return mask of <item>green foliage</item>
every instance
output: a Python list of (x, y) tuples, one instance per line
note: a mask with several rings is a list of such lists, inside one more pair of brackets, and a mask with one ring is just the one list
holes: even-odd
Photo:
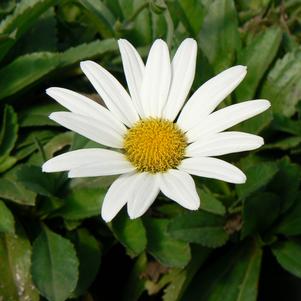
[(75, 250), (71, 242), (43, 226), (41, 233), (37, 238), (33, 244), (32, 267), (31, 266), (33, 281), (41, 294), (51, 301), (59, 301), (66, 300), (67, 298), (76, 287), (78, 279), (78, 261)]
[[(281, 265), (284, 281), (280, 288), (288, 296), (290, 279), (284, 270), (301, 279), (301, 192), (300, 187), (301, 117), (301, 6), (300, 1), (242, 0), (113, 0), (76, 0), (68, 1), (46, 0), (5, 0), (0, 3), (0, 277), (0, 301), (45, 300), (53, 301), (108, 300), (135, 301), (155, 300), (172, 301), (254, 301), (258, 298), (275, 300), (278, 292), (266, 292), (266, 283), (260, 273), (273, 281), (274, 274), (262, 260)], [(240, 64), (248, 66), (246, 78), (220, 106), (263, 97), (271, 101), (272, 107), (267, 112), (235, 126), (235, 130), (258, 134), (264, 137), (265, 145), (255, 152), (228, 155), (226, 159), (240, 168), (248, 176), (245, 184), (236, 185), (195, 177), (196, 187), (201, 200), (200, 210), (194, 212), (188, 211), (160, 194), (153, 206), (141, 219), (129, 220), (125, 207), (108, 225), (100, 219), (100, 211), (105, 194), (116, 176), (91, 178), (69, 179), (66, 172), (49, 174), (42, 172), (41, 165), (47, 160), (65, 151), (85, 148), (104, 147), (77, 134), (67, 131), (48, 118), (52, 112), (66, 110), (45, 95), (45, 89), (52, 86), (63, 87), (76, 91), (102, 103), (79, 69), (79, 61), (94, 59), (112, 73), (126, 86), (117, 41), (120, 37), (127, 39), (136, 46), (144, 60), (154, 39), (161, 38), (168, 42), (172, 58), (179, 44), (188, 36), (198, 41), (198, 58), (193, 91), (212, 76), (229, 67)]]

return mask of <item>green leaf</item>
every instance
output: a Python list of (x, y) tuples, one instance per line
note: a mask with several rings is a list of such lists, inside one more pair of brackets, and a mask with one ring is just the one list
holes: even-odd
[(289, 158), (285, 157), (277, 162), (278, 168), (279, 169), (276, 175), (273, 179), (268, 185), (268, 189), (279, 196), (281, 200), (281, 212), (284, 212), (290, 208), (294, 202), (296, 198), (299, 187), (301, 180), (301, 170), (299, 165), (290, 162)]
[(64, 204), (63, 208), (58, 211), (56, 214), (70, 220), (76, 220), (83, 219), (95, 216), (99, 216), (102, 202), (109, 186), (113, 180), (113, 178), (105, 177), (99, 178), (78, 180), (73, 182), (77, 185), (72, 185), (70, 190), (64, 200)]
[(35, 241), (33, 245), (32, 258), (32, 266), (31, 268), (33, 281), (42, 295), (50, 301), (63, 301), (67, 299), (75, 288), (78, 280), (78, 267), (79, 265), (75, 250), (71, 242), (59, 235), (51, 231), (46, 226), (45, 225), (40, 234)]
[(78, 3), (84, 8), (86, 8), (82, 11), (87, 14), (88, 18), (90, 19), (94, 26), (104, 38), (109, 38), (114, 36), (114, 29), (113, 27), (115, 22), (115, 18), (114, 17), (110, 11), (103, 2), (99, 1), (87, 0), (78, 0)]
[(245, 100), (251, 99), (255, 96), (256, 90), (260, 81), (264, 75), (272, 61), (273, 61), (279, 47), (282, 35), (281, 30), (277, 27), (272, 27), (267, 30), (262, 32), (261, 32), (239, 53), (238, 58), (238, 64), (246, 65), (248, 68), (248, 72), (245, 78), (240, 86), (236, 89), (235, 93), (238, 99)]
[(287, 240), (289, 241), (279, 242), (272, 246), (272, 251), (276, 258), (279, 264), (286, 270), (296, 276), (300, 278), (301, 278), (301, 263), (299, 259), (300, 259), (301, 255), (301, 245), (300, 241), (293, 241)]
[(185, 27), (188, 32), (194, 37), (195, 37), (199, 34), (204, 17), (204, 8), (201, 2), (197, 0), (182, 0), (178, 1), (169, 1), (166, 3), (171, 11), (172, 18), (179, 18), (179, 19)]
[(145, 229), (141, 219), (136, 219), (132, 220), (128, 218), (127, 214), (121, 211), (114, 219), (111, 224), (113, 232), (116, 237), (127, 249), (128, 254), (132, 256), (136, 256), (145, 250), (147, 242)]
[(83, 294), (87, 290), (94, 280), (98, 272), (100, 266), (101, 260), (101, 251), (99, 243), (86, 229), (82, 228), (82, 229), (77, 230), (73, 241), (77, 254), (79, 261), (79, 277), (77, 285), (75, 290), (73, 293), (74, 296), (78, 296)]
[(28, 191), (21, 183), (16, 182), (13, 180), (6, 178), (0, 178), (0, 197), (14, 202), (23, 205), (27, 205), (34, 206), (35, 204), (35, 197), (36, 195), (32, 192)]
[(215, 248), (223, 245), (227, 242), (228, 238), (228, 234), (224, 231), (225, 218), (223, 217), (212, 214), (202, 211), (198, 211), (196, 212), (191, 212), (180, 215), (171, 220), (168, 227), (168, 231), (172, 237), (187, 242), (192, 242), (200, 244), (206, 247)]
[(262, 251), (258, 245), (253, 241), (248, 241), (241, 246), (235, 249), (216, 259), (205, 269), (200, 271), (194, 278), (191, 285), (188, 288), (182, 299), (186, 301), (204, 300), (209, 301), (257, 301), (258, 285), (261, 261), (262, 257)]
[(240, 38), (238, 28), (237, 14), (233, 0), (214, 0), (210, 5), (206, 16), (200, 33), (199, 44), (202, 50), (214, 68), (215, 73), (219, 72), (231, 66), (234, 61), (236, 52), (240, 47)]
[(59, 67), (63, 67), (71, 65), (79, 61), (99, 55), (103, 54), (109, 51), (112, 51), (116, 49), (116, 41), (109, 39), (110, 40), (96, 41), (87, 44), (83, 44), (73, 48), (71, 48), (62, 53), (44, 52), (39, 52), (25, 55), (19, 57), (11, 63), (4, 67), (0, 71), (0, 77), (3, 76), (6, 80), (0, 82), (0, 99), (10, 96), (32, 84), (36, 84), (38, 80), (39, 80), (51, 72)]
[(37, 301), (39, 300), (39, 296), (32, 282), (30, 271), (31, 261), (31, 246), (26, 236), (24, 231), (18, 223), (16, 226), (16, 234), (10, 234), (0, 233), (0, 277), (1, 281), (0, 290), (0, 296), (2, 300), (17, 301), (24, 300)]
[(22, 183), (26, 188), (38, 194), (51, 197), (55, 195), (58, 188), (57, 177), (56, 175), (52, 174), (43, 173), (40, 166), (29, 165), (25, 164), (20, 166), (17, 173), (18, 181)]
[(201, 189), (197, 188), (197, 191), (200, 197), (201, 201), (201, 205), (200, 207), (201, 209), (214, 214), (223, 215), (225, 214), (226, 210), (224, 206), (221, 201), (218, 200), (212, 193), (209, 189)]
[(242, 239), (251, 234), (255, 234), (257, 232), (261, 232), (267, 230), (271, 226), (278, 216), (280, 212), (280, 204), (281, 200), (277, 195), (270, 193), (260, 193), (248, 198), (244, 201), (243, 214), (243, 226), (241, 235)]
[(6, 17), (0, 24), (0, 34), (10, 34), (14, 33), (14, 39), (10, 43), (5, 49), (5, 51), (0, 52), (0, 61), (8, 51), (21, 36), (39, 19), (37, 18), (50, 7), (54, 5), (59, 1), (55, 0), (24, 0), (19, 2), (14, 12)]
[(48, 116), (53, 112), (58, 111), (62, 111), (62, 106), (56, 103), (51, 103), (49, 104), (45, 104), (36, 106), (32, 106), (23, 111), (22, 110), (19, 114), (19, 119), (20, 127), (44, 126), (46, 125), (49, 126), (58, 126), (58, 124), (51, 120), (50, 120)]
[(9, 157), (4, 157), (0, 162), (0, 173), (1, 173), (9, 169), (17, 162), (17, 158), (12, 156), (7, 156)]
[(165, 219), (145, 218), (143, 221), (146, 228), (147, 236), (147, 248), (148, 252), (158, 260), (161, 264), (172, 267), (177, 267), (182, 268), (187, 265), (191, 257), (189, 245), (187, 243), (176, 240), (169, 236), (167, 232), (167, 228), (169, 221)]
[(15, 93), (35, 82), (50, 72), (57, 68), (59, 64), (59, 58), (56, 53), (44, 52), (34, 53), (21, 56), (0, 70), (0, 77), (5, 77), (6, 80), (0, 82), (0, 100)]
[(97, 57), (109, 52), (114, 52), (118, 50), (117, 44), (115, 39), (107, 39), (103, 40), (96, 40), (92, 42), (79, 45), (75, 47), (72, 47), (60, 54), (60, 66), (63, 67), (68, 66), (83, 60), (90, 58)]
[(164, 290), (163, 301), (178, 301), (182, 300), (182, 296), (196, 273), (202, 265), (207, 259), (211, 251), (210, 249), (197, 246), (192, 246), (192, 258), (191, 260), (185, 269), (177, 271), (176, 275), (172, 279), (170, 283)]
[(8, 105), (5, 105), (4, 110), (2, 122), (2, 125), (0, 133), (0, 161), (4, 159), (3, 158), (8, 156), (14, 147), (15, 144), (17, 139), (18, 131), (17, 115), (12, 107)]
[(300, 235), (301, 233), (301, 195), (299, 191), (296, 198), (295, 203), (292, 208), (291, 206), (289, 211), (285, 213), (281, 220), (276, 227), (274, 231), (274, 232), (290, 236)]
[(301, 137), (290, 137), (278, 141), (274, 143), (267, 144), (261, 149), (276, 149), (285, 150), (289, 150), (298, 146), (301, 142)]
[(274, 113), (278, 113), (282, 115), (290, 117), (294, 114), (296, 110), (295, 106), (301, 97), (301, 50), (288, 53), (282, 58), (278, 59), (273, 69), (270, 71), (264, 84), (262, 90), (260, 97), (268, 99), (271, 101), (272, 105), (271, 107)]
[(274, 162), (261, 162), (263, 163), (258, 163), (249, 167), (245, 169), (243, 169), (247, 177), (247, 180), (245, 184), (237, 185), (236, 188), (237, 193), (240, 199), (244, 199), (251, 195), (253, 193), (257, 191), (270, 182), (277, 172), (278, 170), (277, 164)]
[(3, 201), (0, 200), (0, 232), (8, 233), (10, 234), (14, 234), (15, 232), (15, 224), (14, 217), (10, 210), (8, 208)]

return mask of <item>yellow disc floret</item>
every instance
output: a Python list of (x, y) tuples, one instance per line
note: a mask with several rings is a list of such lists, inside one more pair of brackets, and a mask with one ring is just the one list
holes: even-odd
[(131, 128), (127, 132), (124, 138), (124, 144), (125, 154), (127, 158), (136, 168), (139, 172), (149, 172), (151, 173), (164, 172), (172, 168), (177, 167), (184, 157), (185, 149), (187, 145), (185, 134), (176, 124), (166, 119), (152, 118), (147, 118), (139, 121)]

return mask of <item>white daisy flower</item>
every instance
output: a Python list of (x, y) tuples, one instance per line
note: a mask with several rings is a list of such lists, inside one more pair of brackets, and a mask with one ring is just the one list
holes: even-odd
[(84, 61), (79, 65), (105, 103), (106, 108), (84, 96), (70, 90), (54, 87), (47, 89), (47, 93), (71, 112), (54, 112), (48, 117), (63, 126), (98, 143), (117, 150), (117, 151), (99, 148), (75, 150), (50, 159), (43, 166), (43, 172), (69, 171), (68, 177), (90, 177), (112, 175), (120, 175), (110, 187), (104, 199), (101, 212), (102, 218), (107, 222), (111, 221), (126, 203), (130, 218), (137, 218), (144, 214), (154, 201), (160, 191), (167, 197), (189, 210), (197, 210), (201, 204), (192, 175), (222, 180), (231, 183), (243, 183), (247, 180), (243, 172), (234, 165), (212, 157), (259, 148), (264, 142), (261, 137), (246, 133), (225, 130), (268, 109), (271, 104), (266, 100), (253, 100), (232, 105), (214, 112), (217, 106), (235, 89), (245, 76), (247, 71), (245, 66), (237, 66), (227, 69), (203, 84), (185, 103), (195, 75), (197, 48), (196, 41), (189, 38), (182, 42), (170, 63), (169, 49), (165, 42), (159, 39), (154, 42), (151, 48), (145, 65), (135, 48), (127, 41), (122, 39), (118, 41), (130, 95), (110, 73), (93, 61)]

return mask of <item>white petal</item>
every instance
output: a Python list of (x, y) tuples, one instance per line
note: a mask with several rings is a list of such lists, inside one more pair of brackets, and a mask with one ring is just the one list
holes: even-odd
[(126, 175), (121, 175), (118, 179), (113, 182), (105, 196), (102, 207), (101, 212), (101, 216), (106, 222), (110, 222), (122, 208), (131, 198), (135, 188), (134, 184), (134, 180), (137, 174), (124, 174)]
[(200, 200), (196, 190), (195, 184), (193, 179), (188, 173), (178, 170), (170, 170), (160, 175), (160, 190), (169, 198), (180, 204), (182, 206), (188, 209), (193, 210), (197, 210), (200, 205)]
[(127, 40), (123, 39), (118, 39), (118, 43), (121, 54), (123, 66), (124, 71), (130, 93), (134, 104), (139, 115), (143, 117), (144, 115), (141, 98), (140, 94), (143, 78), (145, 67), (143, 62), (139, 54), (136, 50)]
[(261, 147), (265, 143), (262, 137), (256, 135), (240, 132), (222, 132), (205, 137), (198, 140), (187, 146), (185, 155), (189, 157), (200, 156), (218, 156), (233, 153), (251, 150)]
[(48, 117), (55, 121), (68, 129), (78, 133), (79, 134), (98, 143), (112, 147), (117, 148), (123, 148), (123, 133), (121, 133), (116, 129), (102, 121), (92, 118), (88, 118), (82, 115), (77, 114), (69, 112), (54, 112)]
[(207, 157), (195, 157), (191, 158), (184, 159), (178, 167), (178, 169), (182, 170), (188, 173), (202, 177), (212, 178), (215, 179), (222, 180), (227, 182), (239, 184), (240, 183), (245, 183), (246, 177), (242, 171), (233, 165), (229, 163), (219, 159)]
[(72, 169), (69, 171), (68, 176), (69, 178), (84, 177), (90, 177), (103, 176), (121, 174), (128, 173), (134, 171), (135, 167), (128, 161), (126, 159), (124, 155), (114, 152), (110, 153), (112, 154), (107, 154), (102, 161), (95, 162)]
[(177, 122), (183, 130), (188, 130), (195, 126), (201, 119), (209, 115), (220, 103), (223, 100), (236, 88), (246, 75), (247, 71), (246, 67), (238, 65), (230, 68), (222, 72), (216, 76), (212, 78), (203, 84), (192, 96), (188, 101), (181, 112)]
[(68, 152), (57, 156), (49, 160), (43, 164), (42, 169), (45, 172), (54, 172), (65, 171), (91, 164), (96, 164), (104, 160), (109, 160), (112, 158), (120, 158), (124, 159), (123, 155), (117, 152), (109, 150), (97, 148), (91, 148), (89, 149), (82, 149)]
[(205, 118), (196, 126), (187, 132), (188, 142), (196, 141), (200, 137), (204, 137), (210, 134), (217, 133), (225, 130), (237, 124), (261, 113), (268, 109), (270, 106), (270, 102), (266, 100), (252, 100), (232, 105), (225, 108), (219, 110), (211, 114), (206, 118)]
[(137, 113), (130, 97), (126, 91), (118, 81), (106, 70), (102, 67), (96, 63), (92, 61), (85, 61), (80, 63), (81, 68), (103, 100), (111, 112), (121, 121), (128, 126), (132, 126), (135, 122), (139, 120), (139, 117)]
[(161, 117), (163, 109), (167, 100), (170, 85), (171, 77), (171, 69), (169, 53), (168, 47), (164, 41), (157, 39), (153, 44), (150, 50), (147, 61), (144, 74), (143, 81), (141, 89), (141, 96), (143, 108), (146, 117)]
[(196, 41), (190, 38), (187, 38), (182, 42), (177, 51), (173, 59), (171, 67), (172, 67), (172, 77), (170, 89), (166, 105), (163, 112), (163, 117), (170, 120), (174, 120), (178, 114), (184, 103), (189, 92), (194, 79), (195, 71), (197, 50), (197, 46)]
[(115, 128), (120, 130), (120, 132), (125, 132), (126, 130), (125, 126), (107, 109), (101, 105), (90, 99), (82, 95), (71, 90), (55, 87), (51, 87), (46, 90), (46, 93), (54, 99), (63, 106), (72, 112), (75, 113), (100, 120)]
[(143, 215), (151, 205), (153, 203), (159, 192), (158, 176), (147, 173), (141, 173), (137, 175), (134, 186), (135, 184), (134, 192), (131, 199), (128, 201), (127, 205), (128, 213), (131, 219), (137, 218)]

